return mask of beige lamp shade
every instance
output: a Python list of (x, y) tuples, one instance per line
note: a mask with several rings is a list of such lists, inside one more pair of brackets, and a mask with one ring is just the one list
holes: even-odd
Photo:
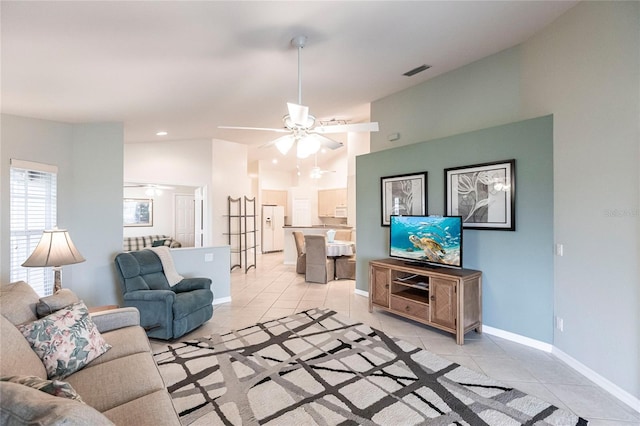
[(72, 241), (67, 230), (61, 229), (55, 229), (51, 230), (45, 230), (36, 248), (26, 261), (21, 265), (24, 267), (54, 267), (55, 275), (55, 284), (54, 291), (60, 290), (60, 274), (59, 267), (72, 264), (83, 262), (85, 261), (84, 257), (78, 251)]

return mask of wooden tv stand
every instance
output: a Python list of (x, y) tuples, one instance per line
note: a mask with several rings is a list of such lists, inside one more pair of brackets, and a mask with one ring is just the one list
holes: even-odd
[(439, 267), (415, 266), (396, 259), (382, 259), (369, 262), (369, 311), (372, 312), (374, 306), (433, 327), (455, 334), (457, 344), (464, 344), (464, 334), (472, 329), (479, 333), (482, 333), (482, 271)]

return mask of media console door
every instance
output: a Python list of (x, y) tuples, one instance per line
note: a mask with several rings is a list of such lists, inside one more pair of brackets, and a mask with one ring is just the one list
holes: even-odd
[(372, 265), (370, 269), (370, 288), (371, 290), (369, 303), (371, 312), (372, 308), (372, 303), (384, 307), (389, 308), (390, 284), (391, 281), (390, 276), (390, 269), (386, 267), (380, 267)]
[(456, 342), (460, 345), (464, 343), (464, 334), (472, 329), (481, 334), (482, 329), (481, 288), (481, 272), (467, 269), (428, 268), (410, 265), (396, 259), (383, 259), (369, 262), (369, 309), (371, 313), (374, 306), (393, 313), (451, 333), (456, 335)]
[(456, 323), (457, 302), (456, 293), (456, 281), (436, 278), (431, 278), (430, 281), (429, 297), (431, 314), (430, 319), (432, 323), (440, 325), (449, 329), (456, 329)]

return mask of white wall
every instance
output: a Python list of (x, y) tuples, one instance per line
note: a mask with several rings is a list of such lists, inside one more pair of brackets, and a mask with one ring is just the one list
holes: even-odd
[(179, 248), (170, 250), (176, 266), (176, 270), (182, 275), (186, 277), (209, 277), (212, 281), (211, 288), (214, 294), (214, 299), (213, 304), (225, 303), (231, 300), (230, 285), (230, 270), (229, 266), (230, 250), (230, 246), (219, 246), (215, 247), (189, 248)]
[(169, 189), (161, 189), (161, 194), (146, 195), (147, 188), (143, 187), (127, 187), (125, 184), (123, 196), (126, 200), (127, 198), (140, 199), (149, 199), (153, 200), (153, 226), (142, 226), (124, 227), (123, 233), (124, 237), (131, 237), (151, 235), (167, 235), (175, 238), (175, 196), (179, 194), (194, 196), (196, 187), (182, 186), (170, 186)]
[(208, 190), (209, 206), (205, 215), (208, 219), (209, 231), (207, 237), (210, 246), (226, 245), (228, 241), (224, 234), (227, 228), (227, 221), (225, 217), (227, 209), (227, 197), (254, 196), (254, 191), (251, 180), (248, 176), (247, 149), (245, 145), (219, 140), (191, 140), (187, 141), (174, 141), (124, 144), (124, 180), (128, 182), (141, 182), (199, 187), (206, 186)]
[(584, 2), (569, 11), (548, 28), (522, 46), (521, 94), (523, 116), (554, 113), (554, 226), (556, 242), (564, 244), (564, 256), (555, 258), (555, 314), (564, 319), (564, 332), (555, 331), (554, 345), (636, 396), (640, 398), (640, 276), (638, 268), (640, 256), (640, 187), (639, 183), (640, 133), (638, 126), (640, 115), (640, 2)]
[[(0, 225), (3, 237), (9, 236), (9, 163), (11, 158), (58, 165), (58, 225), (68, 229), (75, 244), (87, 262), (63, 267), (62, 287), (70, 288), (90, 306), (117, 303), (120, 291), (113, 267), (113, 258), (122, 248), (122, 182), (123, 126), (115, 123), (74, 125), (2, 114), (1, 153), (2, 219)], [(0, 248), (1, 280), (6, 283), (9, 279), (9, 246), (4, 244)]]
[[(554, 116), (554, 239), (564, 245), (564, 256), (556, 258), (554, 270), (555, 314), (564, 319), (564, 332), (555, 331), (554, 346), (636, 398), (640, 398), (640, 225), (640, 128), (640, 2), (580, 2), (548, 27), (521, 45), (433, 79), (423, 84), (372, 103), (372, 120), (384, 116), (380, 132), (372, 134), (371, 150), (377, 151), (548, 114)], [(391, 144), (385, 137), (392, 132), (400, 132), (401, 139)]]
[[(251, 179), (248, 177), (247, 146), (242, 144), (214, 139), (212, 143), (211, 196), (212, 227), (211, 232), (211, 241), (213, 246), (228, 244), (228, 238), (224, 233), (228, 231), (227, 210), (227, 196), (237, 198), (246, 196), (252, 198), (256, 196), (253, 192)], [(256, 210), (259, 211), (259, 207), (256, 202)]]
[(212, 158), (212, 145), (211, 140), (195, 140), (138, 143), (124, 144), (124, 182), (135, 182), (191, 186), (197, 187), (205, 185), (211, 181)]

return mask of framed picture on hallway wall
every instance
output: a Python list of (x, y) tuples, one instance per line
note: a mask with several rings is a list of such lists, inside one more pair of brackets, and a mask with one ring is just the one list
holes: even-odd
[(463, 217), (463, 227), (470, 229), (499, 230), (515, 231), (515, 159), (460, 167), (444, 169), (445, 187), (445, 206), (446, 215), (458, 215)]
[(124, 208), (123, 212), (124, 224), (125, 227), (149, 227), (153, 226), (153, 199), (124, 199)]
[(381, 226), (390, 226), (390, 215), (425, 215), (427, 211), (427, 171), (423, 172), (393, 176), (385, 177), (381, 177), (381, 199), (382, 211)]

